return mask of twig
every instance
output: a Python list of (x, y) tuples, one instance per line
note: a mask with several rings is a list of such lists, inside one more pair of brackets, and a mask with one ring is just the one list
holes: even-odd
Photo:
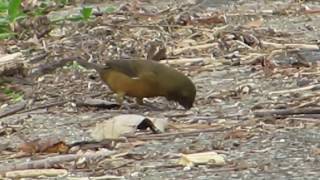
[(4, 109), (5, 110), (0, 111), (0, 118), (2, 118), (16, 113), (20, 111), (26, 107), (27, 103), (27, 101), (22, 101), (22, 102), (12, 105), (9, 106)]
[(204, 44), (192, 46), (185, 47), (173, 50), (173, 55), (178, 55), (186, 51), (197, 50), (201, 50), (209, 48), (214, 48), (218, 46), (218, 43), (211, 43), (207, 44)]
[(295, 49), (295, 48), (311, 50), (319, 50), (319, 46), (315, 44), (314, 45), (312, 44), (282, 44), (270, 42), (265, 41), (261, 41), (261, 42), (263, 46), (267, 46), (275, 48), (284, 49)]
[(132, 27), (132, 28), (136, 27), (153, 28), (165, 27), (172, 28), (178, 28), (191, 29), (195, 29), (201, 31), (211, 32), (215, 32), (215, 30), (210, 29), (200, 28), (196, 26), (190, 26), (192, 25), (187, 26), (181, 25), (171, 25), (161, 24), (163, 25), (156, 24), (152, 25), (154, 24), (145, 25), (147, 24), (103, 24), (101, 25), (116, 27), (130, 27), (128, 28)]
[(64, 176), (68, 174), (67, 170), (63, 169), (27, 169), (29, 170), (24, 170), (10, 171), (5, 173), (5, 177), (12, 178), (22, 178), (44, 176), (48, 177), (57, 176)]
[(33, 111), (39, 109), (47, 108), (50, 107), (60, 105), (62, 105), (68, 102), (67, 100), (63, 100), (65, 101), (55, 102), (54, 102), (42, 105), (35, 107), (33, 107), (29, 109), (24, 110), (20, 112), (18, 112), (19, 114), (22, 113)]
[(319, 124), (320, 122), (318, 118), (305, 118), (293, 117), (295, 118), (291, 118), (288, 120), (301, 121), (310, 123), (314, 123)]
[(150, 135), (136, 136), (130, 136), (127, 138), (136, 138), (140, 140), (151, 140), (155, 139), (168, 137), (171, 136), (185, 136), (192, 135), (200, 133), (217, 132), (227, 129), (223, 127), (218, 127), (220, 128), (213, 128), (197, 130), (185, 132), (175, 132), (171, 133), (155, 134)]
[(55, 164), (60, 163), (73, 161), (80, 158), (84, 158), (90, 160), (92, 160), (100, 158), (104, 158), (108, 156), (112, 155), (116, 152), (106, 150), (102, 150), (93, 153), (91, 152), (83, 154), (74, 154), (60, 155), (52, 157), (49, 157), (45, 159), (38, 160), (26, 162), (18, 164), (13, 163), (5, 165), (1, 165), (0, 168), (0, 173), (4, 173), (9, 171), (18, 170), (31, 169), (50, 168), (54, 166)]
[(303, 91), (312, 90), (310, 91), (320, 90), (320, 84), (315, 84), (313, 85), (307, 86), (300, 88), (292, 89), (277, 91), (269, 92), (269, 95), (281, 94), (290, 93), (294, 93)]
[(281, 115), (283, 116), (288, 115), (305, 114), (320, 114), (320, 108), (301, 108), (299, 109), (282, 109), (266, 110), (262, 110), (254, 111), (254, 115), (257, 117), (269, 116), (276, 115)]
[(207, 61), (209, 61), (204, 58), (181, 58), (179, 59), (172, 59), (164, 60), (160, 61), (160, 63), (171, 64), (178, 64), (193, 63), (198, 63)]
[(105, 180), (120, 179), (125, 179), (125, 177), (123, 176), (107, 175), (103, 175), (105, 176), (98, 176), (82, 177), (68, 177), (69, 180)]

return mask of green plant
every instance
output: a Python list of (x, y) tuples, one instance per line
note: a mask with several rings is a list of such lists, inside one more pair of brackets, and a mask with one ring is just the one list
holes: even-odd
[(66, 5), (70, 3), (70, 1), (68, 0), (58, 0), (58, 4), (59, 3), (63, 5)]
[(0, 39), (4, 39), (9, 38), (15, 35), (14, 30), (15, 25), (16, 21), (25, 17), (24, 13), (22, 12), (21, 5), (21, 0), (0, 0)]
[(8, 12), (8, 18), (11, 23), (15, 22), (18, 19), (24, 17), (23, 13), (21, 9), (21, 0), (11, 0), (9, 1)]
[(20, 92), (15, 91), (7, 87), (1, 87), (0, 90), (2, 92), (7, 96), (11, 98), (10, 99), (14, 102), (17, 102), (22, 100), (23, 98), (23, 94)]
[(90, 7), (83, 7), (80, 12), (81, 14), (81, 18), (86, 21), (88, 21), (90, 18), (92, 14), (92, 8)]

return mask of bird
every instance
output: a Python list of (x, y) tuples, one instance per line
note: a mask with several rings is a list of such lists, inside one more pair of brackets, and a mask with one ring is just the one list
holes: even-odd
[(138, 104), (143, 104), (143, 98), (158, 97), (164, 97), (168, 100), (177, 102), (186, 109), (192, 108), (195, 100), (196, 92), (196, 88), (192, 80), (179, 71), (173, 68), (155, 61), (147, 60), (107, 60), (105, 65), (97, 64), (89, 62), (81, 58), (77, 58), (75, 62), (88, 69), (95, 69), (104, 83), (108, 86), (110, 90), (117, 94), (116, 99), (117, 103), (122, 104), (125, 96), (135, 97)]

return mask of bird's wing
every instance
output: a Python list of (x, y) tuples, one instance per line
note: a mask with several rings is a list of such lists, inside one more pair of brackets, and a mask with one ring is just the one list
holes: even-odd
[(106, 66), (112, 69), (113, 70), (120, 72), (130, 77), (134, 78), (138, 78), (139, 76), (138, 70), (133, 64), (129, 62), (131, 60), (109, 60), (111, 61), (107, 61)]
[(131, 78), (131, 79), (140, 81), (140, 80), (144, 82), (150, 86), (155, 86), (155, 88), (158, 86), (157, 75), (152, 66), (150, 66), (149, 62), (136, 61), (132, 60), (111, 60), (113, 61), (108, 61), (106, 65), (113, 69), (114, 70), (123, 73)]

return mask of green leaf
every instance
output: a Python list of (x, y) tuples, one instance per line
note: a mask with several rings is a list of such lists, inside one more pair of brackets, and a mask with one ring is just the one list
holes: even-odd
[(81, 12), (81, 15), (83, 20), (87, 20), (91, 17), (92, 13), (92, 8), (90, 7), (83, 7), (80, 12)]
[(8, 9), (8, 1), (1, 0), (0, 3), (0, 12), (4, 13), (5, 12), (6, 13)]
[(66, 5), (70, 3), (69, 0), (60, 0), (60, 2), (62, 5)]
[(15, 21), (17, 17), (19, 17), (22, 13), (20, 5), (21, 4), (21, 0), (10, 0), (8, 10), (9, 19), (11, 22)]
[(79, 15), (75, 15), (71, 16), (65, 18), (68, 20), (73, 21), (79, 21), (83, 19), (83, 17)]
[(14, 37), (15, 33), (0, 33), (0, 39), (4, 40), (2, 39), (8, 39), (12, 37)]
[(23, 98), (23, 93), (15, 91), (9, 88), (5, 87), (1, 87), (0, 90), (1, 91), (7, 96), (11, 98), (12, 101), (17, 102), (22, 100)]
[(6, 26), (10, 23), (8, 19), (3, 17), (0, 17), (0, 26)]

